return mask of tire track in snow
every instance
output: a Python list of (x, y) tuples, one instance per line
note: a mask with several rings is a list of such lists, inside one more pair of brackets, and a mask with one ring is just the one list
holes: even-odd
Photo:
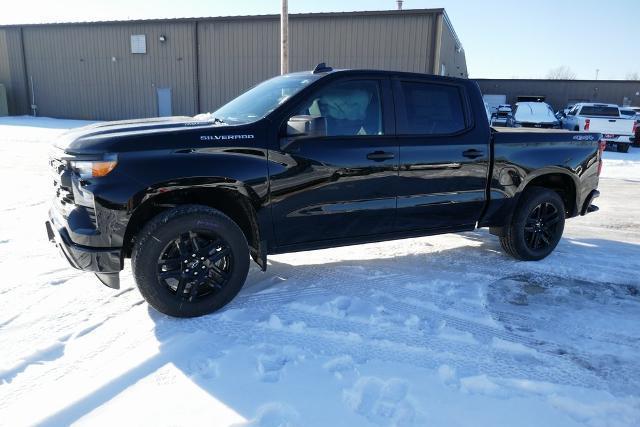
[[(278, 346), (296, 346), (312, 354), (334, 357), (347, 354), (361, 363), (371, 360), (377, 360), (411, 365), (428, 369), (434, 369), (445, 363), (456, 367), (460, 372), (469, 374), (481, 372), (505, 378), (524, 378), (539, 381), (600, 389), (607, 389), (607, 384), (596, 376), (578, 372), (567, 364), (561, 363), (532, 365), (533, 357), (519, 357), (491, 349), (484, 354), (478, 351), (478, 346), (461, 345), (453, 341), (448, 342), (430, 336), (427, 344), (421, 336), (396, 329), (387, 330), (386, 334), (401, 338), (402, 340), (374, 339), (369, 336), (361, 337), (362, 325), (343, 319), (337, 320), (296, 311), (296, 316), (287, 311), (275, 314), (284, 319), (302, 321), (309, 324), (303, 328), (282, 326), (270, 327), (268, 321), (241, 321), (231, 320), (223, 316), (214, 322), (198, 322), (197, 330), (205, 330), (213, 335), (234, 336), (238, 344), (254, 345), (258, 340), (265, 340), (268, 344)], [(469, 357), (458, 356), (466, 350), (470, 350)], [(269, 306), (262, 309), (267, 314)]]
[[(246, 308), (258, 309), (262, 314), (275, 314), (289, 322), (302, 321), (322, 330), (322, 321), (317, 317), (310, 319), (311, 314), (304, 313), (294, 306), (288, 305), (297, 313), (281, 312), (280, 307), (289, 302), (299, 303), (301, 299), (317, 297), (363, 297), (363, 290), (373, 294), (384, 308), (398, 314), (412, 314), (432, 322), (441, 322), (457, 330), (469, 333), (482, 344), (488, 345), (497, 339), (524, 346), (532, 351), (532, 356), (545, 362), (539, 374), (535, 374), (533, 379), (590, 387), (607, 388), (608, 383), (602, 377), (611, 377), (610, 373), (600, 371), (591, 364), (593, 356), (577, 352), (573, 349), (547, 340), (541, 340), (470, 320), (470, 314), (494, 317), (495, 313), (483, 311), (481, 306), (465, 303), (453, 303), (441, 296), (393, 286), (406, 280), (415, 281), (418, 277), (405, 274), (389, 274), (368, 281), (366, 285), (361, 285), (344, 274), (329, 273), (325, 274), (315, 272), (291, 280), (304, 283), (314, 282), (308, 275), (319, 279), (318, 283), (306, 288), (288, 288), (284, 290), (244, 295), (225, 309)], [(527, 373), (520, 367), (522, 356), (498, 351), (494, 348), (484, 356), (494, 358), (483, 365), (482, 372), (519, 377)], [(478, 352), (471, 344), (463, 348), (454, 340), (435, 341), (431, 335), (429, 343), (437, 347), (439, 352), (475, 354), (473, 358), (460, 362), (460, 368), (477, 365)], [(384, 337), (395, 337), (387, 342), (401, 347), (413, 342), (425, 346), (424, 336), (408, 336), (401, 329), (391, 328), (380, 334), (368, 335), (367, 339), (378, 339)], [(346, 333), (362, 332), (363, 323), (345, 327), (351, 320), (342, 319), (338, 320), (323, 316), (326, 322), (324, 330)], [(640, 370), (634, 367), (625, 367), (627, 374), (640, 379)], [(531, 319), (511, 313), (503, 313), (505, 317), (520, 321)], [(442, 310), (428, 307), (434, 305), (443, 304), (449, 307)], [(496, 368), (493, 364), (500, 358), (504, 367)], [(495, 276), (486, 275), (492, 281), (496, 281)], [(589, 377), (587, 382), (575, 379)], [(544, 326), (553, 327), (548, 321)], [(366, 294), (368, 301), (372, 295)], [(549, 377), (547, 371), (554, 372)]]

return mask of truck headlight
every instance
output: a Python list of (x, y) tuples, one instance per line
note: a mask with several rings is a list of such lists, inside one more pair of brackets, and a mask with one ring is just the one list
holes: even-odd
[(81, 179), (103, 177), (110, 173), (117, 165), (117, 156), (115, 154), (103, 156), (105, 157), (100, 160), (75, 160), (70, 162), (71, 166), (79, 175)]

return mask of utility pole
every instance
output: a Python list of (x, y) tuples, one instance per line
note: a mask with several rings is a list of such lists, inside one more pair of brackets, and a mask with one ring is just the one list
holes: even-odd
[(288, 24), (288, 0), (282, 0), (281, 19), (280, 21), (281, 25), (281, 74), (285, 74), (289, 72), (289, 55), (288, 32), (289, 27)]

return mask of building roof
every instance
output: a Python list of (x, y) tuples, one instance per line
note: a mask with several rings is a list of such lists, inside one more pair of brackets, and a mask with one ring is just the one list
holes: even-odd
[[(279, 19), (280, 15), (274, 14), (266, 14), (264, 15), (242, 15), (211, 17), (154, 18), (147, 19), (90, 21), (62, 22), (30, 23), (24, 24), (12, 24), (0, 25), (0, 29), (4, 28), (19, 27), (36, 27), (68, 25), (91, 25), (130, 24), (186, 22), (203, 21), (221, 21), (265, 19)], [(414, 9), (392, 10), (364, 11), (334, 12), (321, 12), (311, 13), (289, 14), (291, 18), (311, 18), (334, 17), (363, 16), (413, 15), (445, 14), (444, 8), (431, 8), (429, 9)], [(448, 18), (447, 19), (448, 25), (450, 25)]]

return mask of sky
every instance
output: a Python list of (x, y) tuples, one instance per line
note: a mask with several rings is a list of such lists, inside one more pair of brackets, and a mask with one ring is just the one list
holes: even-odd
[[(598, 70), (598, 79), (624, 79), (629, 73), (640, 72), (640, 0), (499, 0), (404, 0), (404, 9), (444, 7), (465, 49), (469, 75), (473, 78), (544, 78), (549, 70), (562, 66), (570, 67), (578, 79), (594, 79)], [(13, 0), (0, 0), (3, 9), (0, 15), (0, 24), (162, 18), (267, 14), (279, 13), (281, 0), (237, 0), (233, 1), (197, 0), (107, 0), (22, 0), (18, 8)], [(289, 0), (289, 13), (396, 9), (396, 0)]]

